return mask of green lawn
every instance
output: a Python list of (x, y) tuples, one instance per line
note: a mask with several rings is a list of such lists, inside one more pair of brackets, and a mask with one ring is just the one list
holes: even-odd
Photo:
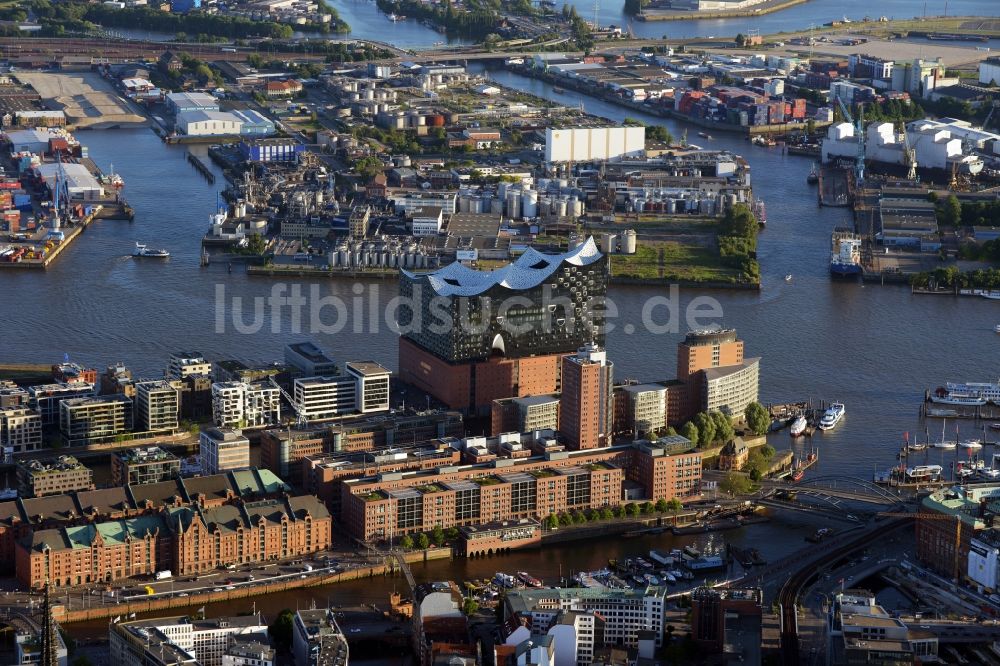
[(725, 266), (715, 250), (701, 246), (670, 241), (640, 241), (635, 255), (615, 255), (611, 256), (612, 276), (669, 281), (674, 280), (698, 282), (720, 281), (725, 282), (734, 282), (740, 272), (735, 269)]

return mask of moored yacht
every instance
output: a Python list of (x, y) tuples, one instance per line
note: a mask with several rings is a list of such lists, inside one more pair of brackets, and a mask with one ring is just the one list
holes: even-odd
[(823, 430), (828, 430), (834, 428), (844, 416), (846, 410), (844, 405), (841, 403), (834, 403), (826, 411), (820, 421), (819, 428)]
[(808, 424), (804, 415), (799, 415), (792, 423), (790, 427), (790, 433), (792, 437), (798, 437), (804, 433)]

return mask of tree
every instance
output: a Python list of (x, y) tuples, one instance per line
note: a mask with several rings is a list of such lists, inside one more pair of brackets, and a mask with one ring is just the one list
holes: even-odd
[(416, 544), (419, 549), (424, 550), (428, 548), (430, 544), (430, 539), (426, 533), (422, 533), (417, 536)]
[(735, 42), (738, 47), (743, 47), (746, 43), (746, 36), (742, 33), (738, 33), (735, 38)]
[(675, 514), (679, 513), (683, 509), (683, 505), (681, 501), (677, 498), (671, 498), (667, 503), (667, 509), (670, 513)]
[(642, 513), (645, 514), (652, 513), (654, 510), (654, 503), (647, 501), (642, 504), (640, 508)]
[(399, 540), (399, 545), (401, 549), (407, 550), (411, 550), (414, 546), (414, 541), (412, 537), (408, 534), (402, 536)]
[(755, 435), (765, 435), (770, 426), (770, 418), (768, 412), (760, 403), (755, 401), (750, 403), (746, 408), (744, 415), (748, 426)]
[(479, 609), (479, 605), (477, 601), (472, 597), (466, 597), (463, 602), (462, 612), (467, 616), (474, 615)]
[(249, 237), (247, 245), (247, 251), (254, 255), (263, 255), (267, 247), (267, 243), (260, 233), (255, 232)]
[(450, 541), (454, 541), (459, 537), (459, 533), (458, 529), (454, 527), (451, 527), (445, 530), (445, 534), (446, 540)]
[(373, 178), (376, 175), (383, 172), (383, 165), (381, 161), (374, 157), (369, 156), (359, 159), (354, 165), (354, 170), (361, 176), (367, 179)]
[(961, 204), (956, 196), (952, 193), (945, 201), (942, 207), (941, 214), (941, 222), (950, 226), (956, 226), (960, 224), (962, 217), (962, 209)]
[(609, 520), (614, 518), (614, 514), (613, 510), (609, 507), (605, 507), (600, 510), (599, 516), (601, 520)]
[(667, 511), (667, 503), (666, 499), (661, 497), (657, 501), (655, 505), (656, 511), (662, 513)]
[(732, 440), (735, 434), (731, 419), (726, 415), (719, 411), (712, 411), (709, 414), (716, 428), (715, 436), (715, 440), (723, 444), (727, 443)]
[(268, 632), (271, 637), (274, 644), (279, 650), (287, 651), (291, 646), (293, 635), (293, 629), (295, 613), (287, 608), (282, 610), (268, 628)]
[(639, 514), (640, 510), (639, 505), (635, 503), (630, 503), (625, 506), (626, 515), (635, 516)]
[(559, 519), (559, 523), (564, 526), (569, 526), (573, 524), (573, 516), (569, 512), (565, 512), (560, 514)]
[(720, 483), (720, 489), (729, 494), (734, 496), (751, 492), (753, 485), (750, 479), (746, 476), (742, 474), (734, 472), (730, 472)]
[(716, 438), (716, 424), (712, 417), (707, 412), (699, 412), (694, 419), (694, 423), (698, 431), (698, 438), (697, 442), (699, 447), (706, 447), (712, 444)]
[(445, 540), (445, 536), (443, 528), (439, 525), (435, 525), (431, 533), (431, 541), (437, 546), (441, 546)]
[(688, 420), (681, 428), (679, 434), (687, 439), (696, 445), (698, 444), (699, 438), (699, 432), (697, 426), (692, 422)]
[(558, 517), (553, 512), (544, 518), (545, 527), (550, 530), (558, 528), (559, 522)]

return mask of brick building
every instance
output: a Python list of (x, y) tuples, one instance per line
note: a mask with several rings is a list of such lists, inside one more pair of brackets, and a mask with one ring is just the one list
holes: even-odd
[(607, 359), (606, 351), (590, 344), (579, 349), (575, 355), (565, 356), (562, 360), (562, 391), (559, 402), (559, 429), (566, 438), (568, 448), (576, 450), (591, 449), (610, 443), (613, 431), (613, 363)]
[[(589, 344), (604, 345), (603, 311), (592, 307), (593, 298), (605, 296), (608, 272), (607, 261), (591, 239), (568, 252), (550, 256), (530, 249), (505, 268), (489, 272), (478, 271), (456, 262), (431, 273), (401, 272), (400, 295), (415, 305), (400, 311), (400, 325), (404, 332), (399, 341), (400, 379), (432, 394), (453, 409), (487, 414), (493, 400), (558, 392), (560, 385), (560, 357)], [(487, 326), (468, 327), (467, 321), (482, 320)], [(439, 321), (442, 311), (451, 319)]]
[(19, 494), (23, 497), (41, 497), (47, 495), (61, 494), (76, 490), (93, 489), (93, 472), (71, 456), (59, 456), (58, 458), (47, 460), (33, 460), (18, 462), (16, 470)]

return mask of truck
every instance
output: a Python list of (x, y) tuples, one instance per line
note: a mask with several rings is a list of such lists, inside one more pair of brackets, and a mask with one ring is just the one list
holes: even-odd
[(172, 572), (169, 570), (164, 570), (156, 572), (154, 576), (155, 580), (164, 580), (172, 578)]

